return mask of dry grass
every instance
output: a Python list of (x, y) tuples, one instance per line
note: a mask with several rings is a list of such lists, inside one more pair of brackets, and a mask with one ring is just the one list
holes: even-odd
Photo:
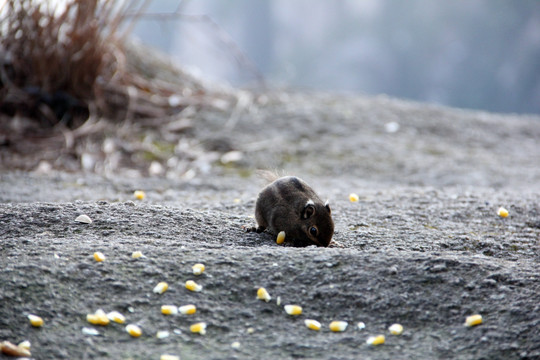
[(140, 139), (143, 130), (168, 136), (166, 141), (177, 142), (183, 131), (190, 126), (189, 119), (178, 119), (200, 107), (223, 107), (223, 103), (233, 106), (237, 99), (226, 94), (209, 91), (199, 82), (159, 57), (126, 41), (132, 22), (136, 20), (150, 0), (119, 1), (115, 0), (64, 0), (64, 7), (53, 6), (47, 0), (0, 0), (0, 168), (14, 168), (32, 169), (41, 161), (49, 161), (54, 167), (78, 169), (84, 154), (95, 154), (96, 159), (110, 156), (101, 150), (104, 139), (114, 136), (128, 162), (138, 151), (134, 139)]
[(122, 21), (122, 13), (126, 9), (114, 5), (114, 1), (104, 1), (90, 0), (66, 2), (64, 10), (52, 6), (47, 2), (32, 0), (7, 0), (2, 10), (1, 47), (2, 64), (1, 71), (1, 92), (3, 112), (13, 113), (20, 111), (31, 117), (36, 117), (53, 125), (61, 120), (74, 125), (77, 110), (83, 110), (95, 103), (97, 112), (108, 114), (107, 102), (100, 101), (106, 83), (112, 81), (119, 73), (118, 60), (116, 54), (119, 50), (116, 34)]
[(137, 2), (106, 0), (65, 0), (65, 7), (51, 6), (48, 1), (36, 0), (5, 0), (0, 11), (0, 112), (12, 116), (19, 115), (39, 120), (41, 126), (61, 123), (71, 129), (78, 127), (91, 116), (103, 117), (114, 120), (168, 116), (179, 111), (192, 101), (184, 99), (169, 101), (170, 96), (182, 91), (176, 84), (146, 77), (128, 61), (124, 47), (126, 31), (120, 35), (125, 19), (133, 19), (132, 14), (144, 7)]

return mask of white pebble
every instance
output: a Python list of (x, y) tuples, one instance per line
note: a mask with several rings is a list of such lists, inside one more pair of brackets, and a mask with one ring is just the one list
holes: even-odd
[(89, 224), (93, 223), (92, 222), (92, 221), (87, 215), (83, 214), (81, 215), (80, 215), (74, 220), (77, 222)]
[(100, 335), (99, 331), (93, 328), (85, 327), (82, 328), (82, 333), (85, 335), (96, 336)]
[(156, 337), (159, 339), (163, 339), (166, 338), (170, 336), (170, 333), (167, 331), (159, 331), (156, 333)]

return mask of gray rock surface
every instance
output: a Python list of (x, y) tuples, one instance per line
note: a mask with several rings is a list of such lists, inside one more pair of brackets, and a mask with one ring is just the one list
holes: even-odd
[[(54, 170), (45, 173), (6, 171), (0, 175), (0, 339), (16, 343), (29, 339), (35, 359), (157, 359), (163, 353), (178, 354), (183, 359), (315, 358), (320, 359), (438, 359), (540, 359), (540, 119), (536, 117), (500, 115), (428, 106), (390, 99), (314, 94), (244, 94), (248, 99), (231, 112), (200, 109), (194, 123), (192, 148), (205, 149), (191, 164), (192, 176), (181, 178), (171, 172), (158, 177), (136, 177), (119, 170), (117, 174), (69, 173)], [(252, 174), (255, 168), (277, 169), (302, 177), (323, 197), (331, 200), (336, 228), (335, 238), (343, 248), (298, 248), (277, 245), (269, 234), (243, 233), (240, 226), (253, 223), (254, 200), (263, 183)], [(140, 338), (129, 337), (122, 325), (94, 326), (86, 323), (86, 314), (99, 309), (119, 311), (144, 330)], [(160, 313), (161, 304), (196, 304), (196, 315), (165, 316)], [(344, 320), (350, 324), (344, 333), (331, 333), (327, 327), (331, 320)], [(201, 321), (209, 323), (206, 336), (189, 333), (189, 324)], [(463, 325), (467, 315), (482, 313), (484, 324), (470, 328)], [(294, 318), (284, 313), (283, 304), (300, 304), (304, 314)], [(368, 335), (386, 334), (386, 343), (375, 348), (366, 344)], [(45, 326), (32, 329), (26, 317), (30, 312), (44, 317)], [(203, 292), (193, 294), (183, 287), (188, 278), (203, 284)], [(256, 290), (263, 285), (273, 298), (269, 304), (256, 299)], [(323, 326), (319, 333), (305, 328), (304, 319), (317, 319)], [(159, 281), (169, 282), (169, 290), (160, 296), (151, 291)], [(207, 270), (197, 278), (191, 272), (192, 264), (203, 262)], [(390, 335), (387, 327), (396, 322), (404, 326), (401, 336)], [(82, 327), (96, 327), (100, 336), (83, 335)], [(139, 202), (132, 196), (136, 189), (145, 190), (147, 198)], [(74, 222), (81, 213), (94, 220), (90, 225)], [(91, 254), (101, 250), (108, 258), (99, 264)], [(156, 339), (157, 330), (169, 330), (169, 338)], [(496, 214), (501, 205), (511, 214), (505, 219)], [(145, 258), (131, 259), (132, 251), (142, 251)], [(352, 191), (360, 196), (358, 203), (347, 200)], [(356, 323), (364, 322), (367, 328), (360, 330)], [(232, 161), (223, 161), (233, 151)]]

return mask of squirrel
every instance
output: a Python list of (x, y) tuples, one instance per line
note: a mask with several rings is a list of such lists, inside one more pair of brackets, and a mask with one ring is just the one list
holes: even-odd
[(316, 193), (306, 182), (295, 176), (288, 176), (280, 177), (270, 172), (261, 172), (260, 175), (272, 182), (262, 189), (258, 195), (255, 208), (255, 217), (258, 227), (244, 227), (246, 232), (255, 231), (259, 233), (266, 230), (275, 235), (284, 230), (287, 239), (291, 240), (295, 246), (303, 246), (316, 245), (322, 247), (329, 247), (334, 231), (334, 224), (328, 202), (323, 203)]

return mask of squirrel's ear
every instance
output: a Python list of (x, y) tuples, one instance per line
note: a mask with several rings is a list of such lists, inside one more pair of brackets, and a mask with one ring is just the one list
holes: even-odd
[(312, 200), (308, 200), (304, 208), (302, 216), (303, 219), (307, 219), (311, 217), (315, 212), (315, 208), (314, 203)]
[(331, 214), (331, 210), (329, 205), (329, 201), (327, 200), (325, 204), (325, 208), (328, 210), (329, 214)]

